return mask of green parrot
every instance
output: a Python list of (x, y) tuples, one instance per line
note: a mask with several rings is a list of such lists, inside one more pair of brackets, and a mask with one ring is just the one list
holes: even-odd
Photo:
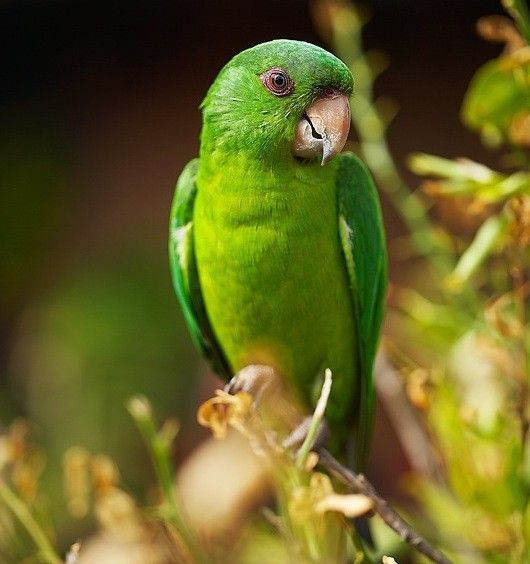
[(310, 415), (326, 367), (332, 370), (333, 384), (326, 411), (332, 453), (344, 453), (348, 443), (352, 444), (357, 468), (366, 460), (373, 422), (375, 398), (373, 368), (383, 315), (387, 283), (387, 257), (381, 211), (376, 189), (366, 166), (352, 153), (339, 154), (347, 140), (350, 124), (349, 102), (354, 82), (346, 64), (316, 45), (292, 40), (274, 40), (240, 52), (221, 70), (202, 103), (203, 120), (199, 158), (189, 161), (178, 179), (170, 217), (169, 254), (174, 286), (195, 344), (217, 373), (228, 380), (246, 365), (259, 364), (274, 367)]

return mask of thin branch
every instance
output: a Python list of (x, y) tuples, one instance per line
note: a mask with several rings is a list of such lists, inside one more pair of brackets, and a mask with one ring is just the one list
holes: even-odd
[(451, 561), (440, 551), (431, 545), (422, 537), (389, 505), (387, 501), (380, 496), (372, 485), (363, 474), (356, 474), (338, 462), (326, 449), (318, 448), (319, 460), (319, 464), (323, 467), (350, 489), (356, 492), (364, 495), (371, 499), (374, 505), (374, 510), (392, 530), (396, 532), (403, 541), (409, 544), (433, 562), (437, 564), (451, 564)]

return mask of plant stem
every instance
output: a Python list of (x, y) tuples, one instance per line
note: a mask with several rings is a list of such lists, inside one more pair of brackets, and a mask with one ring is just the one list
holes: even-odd
[(504, 7), (510, 14), (513, 17), (526, 41), (530, 43), (530, 12), (526, 3), (526, 0), (501, 0)]
[(43, 559), (49, 564), (61, 564), (62, 560), (53, 547), (48, 538), (40, 526), (34, 518), (26, 505), (4, 481), (0, 480), (0, 497), (13, 513), (24, 527), (35, 543), (38, 548)]
[(325, 410), (331, 389), (332, 381), (332, 374), (330, 369), (326, 369), (325, 374), (324, 381), (319, 399), (316, 407), (308, 430), (302, 445), (299, 450), (296, 460), (296, 465), (300, 468), (304, 467), (309, 453), (313, 447), (324, 417)]
[(194, 537), (181, 516), (181, 510), (176, 498), (173, 480), (174, 472), (171, 460), (171, 451), (169, 442), (163, 434), (157, 431), (152, 414), (150, 403), (145, 397), (134, 397), (128, 403), (127, 407), (136, 423), (150, 454), (155, 472), (161, 489), (164, 501), (163, 512), (164, 517), (176, 527), (192, 557), (194, 562), (205, 562), (206, 560)]
[(528, 379), (529, 372), (528, 367), (527, 332), (525, 282), (525, 269), (524, 262), (521, 250), (517, 247), (512, 249), (512, 267), (510, 272), (513, 288), (513, 296), (515, 308), (515, 313), (520, 329), (520, 335), (514, 335), (513, 367), (514, 373), (517, 377), (520, 387), (519, 415), (521, 423), (521, 440), (523, 447), (527, 442), (527, 437), (530, 424), (528, 409), (530, 394), (530, 383)]

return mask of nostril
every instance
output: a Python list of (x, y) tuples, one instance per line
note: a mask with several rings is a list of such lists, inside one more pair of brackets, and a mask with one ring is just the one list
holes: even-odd
[(323, 138), (316, 130), (312, 122), (309, 117), (305, 113), (304, 117), (309, 124), (311, 128), (311, 133), (313, 138), (320, 140), (324, 139)]
[(326, 87), (324, 91), (324, 95), (330, 97), (336, 95), (336, 91), (332, 88), (330, 87)]

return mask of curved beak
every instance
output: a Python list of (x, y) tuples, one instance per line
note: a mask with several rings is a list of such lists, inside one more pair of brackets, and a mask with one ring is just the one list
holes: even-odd
[(330, 159), (341, 151), (344, 146), (348, 136), (350, 125), (350, 110), (348, 96), (335, 91), (318, 99), (308, 108), (297, 126), (292, 151), (295, 156), (300, 158), (309, 159), (321, 156), (321, 165), (326, 164)]

